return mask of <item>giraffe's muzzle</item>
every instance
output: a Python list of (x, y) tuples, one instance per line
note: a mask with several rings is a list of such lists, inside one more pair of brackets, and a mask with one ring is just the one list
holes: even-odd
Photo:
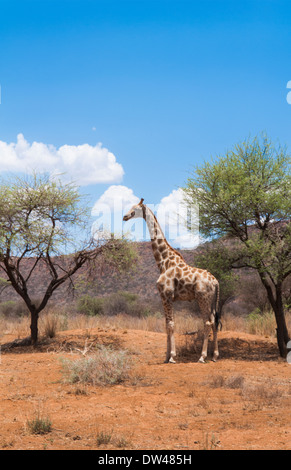
[(123, 221), (127, 221), (133, 217), (134, 217), (135, 213), (133, 210), (130, 214), (126, 214), (123, 218)]

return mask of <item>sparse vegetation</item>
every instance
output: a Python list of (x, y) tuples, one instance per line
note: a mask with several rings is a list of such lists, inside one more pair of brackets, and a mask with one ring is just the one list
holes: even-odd
[(102, 315), (104, 314), (104, 300), (103, 298), (93, 297), (89, 295), (83, 295), (78, 299), (77, 304), (77, 311), (80, 313), (91, 316)]
[(248, 332), (252, 334), (256, 334), (264, 336), (269, 336), (274, 337), (276, 330), (276, 323), (275, 318), (272, 312), (268, 311), (261, 312), (259, 309), (255, 309), (252, 313), (247, 316), (246, 320), (247, 324)]
[(123, 350), (114, 350), (104, 346), (101, 346), (100, 348), (89, 356), (75, 360), (62, 359), (63, 373), (67, 381), (71, 383), (85, 383), (104, 386), (117, 384), (123, 382), (128, 379), (132, 363), (131, 359), (128, 352)]
[[(210, 364), (203, 366), (193, 363), (193, 356), (179, 359), (182, 363), (170, 369), (162, 364), (160, 335), (149, 332), (139, 332), (117, 327), (114, 323), (120, 316), (113, 317), (76, 315), (74, 322), (83, 322), (81, 330), (58, 335), (55, 339), (46, 343), (54, 348), (40, 352), (27, 348), (24, 355), (13, 351), (3, 353), (2, 364), (10, 366), (1, 368), (0, 400), (8, 419), (4, 420), (0, 440), (0, 448), (20, 448), (115, 449), (139, 449), (150, 448), (161, 449), (171, 445), (174, 449), (232, 449), (287, 448), (289, 440), (288, 422), (290, 403), (290, 383), (287, 364), (276, 359), (253, 362), (252, 349), (261, 350), (261, 344), (265, 343), (270, 346), (270, 342), (242, 334), (238, 336), (247, 340), (242, 343), (236, 334), (226, 334), (223, 339), (224, 343), (223, 352), (230, 346), (232, 350), (230, 357), (236, 358), (236, 346), (243, 348), (246, 356), (242, 362), (240, 349), (237, 362), (224, 358), (216, 365)], [(121, 366), (104, 360), (110, 351), (115, 357), (120, 357), (120, 347), (131, 349), (123, 356), (126, 374), (120, 374)], [(106, 370), (114, 370), (114, 374), (110, 373), (110, 380), (99, 378), (98, 373), (103, 367), (94, 358), (99, 351)], [(28, 415), (26, 409), (39, 400), (43, 406)], [(178, 327), (189, 326), (186, 316)], [(103, 327), (90, 330), (91, 326), (97, 322)], [(131, 325), (142, 319), (130, 317)], [(105, 324), (106, 320), (112, 321), (110, 329)], [(170, 436), (167, 430), (170, 425), (173, 432)], [(17, 433), (17, 429), (22, 429), (26, 432)], [(99, 349), (101, 343), (108, 345)], [(195, 335), (186, 335), (190, 340)], [(136, 360), (131, 361), (134, 352)]]
[(27, 420), (27, 426), (31, 434), (36, 434), (41, 435), (46, 434), (51, 432), (52, 428), (52, 423), (49, 417), (47, 416), (43, 416), (39, 409), (38, 408), (35, 415), (31, 420)]
[(24, 302), (22, 301), (17, 301), (9, 300), (0, 303), (0, 316), (2, 315), (6, 317), (21, 317), (28, 314), (29, 312)]
[[(121, 313), (114, 315), (88, 315), (74, 312), (73, 307), (70, 315), (65, 307), (58, 309), (54, 307), (45, 312), (40, 320), (39, 329), (39, 333), (41, 337), (54, 337), (60, 331), (79, 329), (89, 329), (97, 327), (119, 329), (132, 329), (159, 332), (164, 332), (164, 317), (163, 313), (156, 311), (150, 314), (141, 316), (125, 313)], [(231, 313), (224, 314), (222, 319), (223, 331), (234, 331), (243, 332), (265, 336), (272, 338), (276, 338), (276, 332), (275, 323), (273, 315), (268, 312), (261, 313), (257, 310), (248, 315), (234, 315)], [(175, 328), (177, 333), (182, 334), (189, 332), (198, 332), (193, 335), (185, 335), (184, 343), (178, 344), (179, 354), (183, 357), (196, 351), (197, 345), (201, 339), (201, 330), (202, 324), (200, 315), (192, 315), (187, 311), (181, 311), (176, 314), (176, 323)], [(1, 334), (7, 333), (14, 334), (17, 339), (26, 336), (29, 325), (29, 319), (27, 315), (18, 317), (0, 315)], [(287, 312), (286, 317), (287, 324), (291, 327), (291, 312)]]
[(201, 446), (201, 450), (215, 450), (220, 447), (220, 442), (218, 438), (216, 437), (214, 433), (213, 434), (212, 432), (210, 437), (208, 431), (203, 437), (203, 442)]
[(113, 432), (112, 430), (110, 431), (99, 431), (97, 434), (96, 440), (97, 446), (100, 446), (109, 444), (111, 441)]
[(269, 381), (268, 382), (256, 384), (244, 383), (241, 389), (241, 394), (243, 398), (251, 401), (264, 403), (266, 405), (270, 405), (275, 403), (282, 397), (282, 393), (277, 385)]
[(54, 338), (56, 335), (59, 328), (59, 322), (60, 318), (56, 313), (52, 313), (48, 312), (47, 314), (43, 316), (43, 328), (44, 336), (48, 338)]
[(85, 295), (80, 297), (77, 302), (77, 311), (80, 313), (92, 316), (100, 315), (111, 316), (115, 316), (119, 314), (124, 314), (139, 318), (151, 315), (153, 313), (150, 307), (142, 300), (141, 300), (137, 294), (124, 291), (119, 291), (105, 297), (92, 297), (89, 295)]

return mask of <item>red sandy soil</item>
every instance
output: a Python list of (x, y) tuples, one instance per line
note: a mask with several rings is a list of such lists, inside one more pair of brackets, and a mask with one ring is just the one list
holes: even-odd
[[(182, 351), (186, 341), (191, 341), (190, 337), (176, 335), (180, 354), (176, 364), (164, 364), (166, 334), (128, 330), (104, 330), (96, 328), (89, 331), (78, 330), (59, 333), (56, 338), (41, 345), (36, 349), (20, 347), (2, 353), (0, 368), (0, 449), (95, 449), (162, 450), (215, 449), (291, 449), (291, 365), (278, 357), (276, 345), (268, 339), (240, 333), (221, 332), (220, 337), (221, 358), (218, 362), (198, 363), (199, 349), (190, 354)], [(96, 386), (65, 383), (62, 371), (61, 358), (76, 359), (82, 357), (76, 348), (83, 349), (88, 335), (88, 343), (109, 344), (115, 348), (127, 349), (131, 352), (134, 363), (130, 379), (122, 384), (111, 386)], [(36, 417), (37, 413), (44, 417), (49, 416), (52, 424), (51, 432), (43, 435), (33, 435), (27, 423)], [(110, 435), (110, 443), (104, 444), (100, 438), (105, 435)], [(11, 337), (3, 336), (1, 344), (12, 341)]]

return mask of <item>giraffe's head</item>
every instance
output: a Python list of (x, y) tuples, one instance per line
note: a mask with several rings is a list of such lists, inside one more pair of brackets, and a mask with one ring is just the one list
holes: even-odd
[(135, 205), (134, 204), (130, 210), (129, 210), (127, 214), (124, 215), (123, 220), (126, 221), (127, 221), (133, 218), (140, 218), (144, 217), (144, 213), (145, 207), (143, 204), (144, 199), (141, 199), (139, 203)]

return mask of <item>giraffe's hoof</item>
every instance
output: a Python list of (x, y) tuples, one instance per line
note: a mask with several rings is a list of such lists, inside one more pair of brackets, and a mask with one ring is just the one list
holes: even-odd
[(219, 354), (218, 353), (214, 353), (212, 360), (213, 362), (217, 362), (217, 360), (219, 356)]
[(205, 360), (203, 356), (202, 355), (198, 361), (198, 363), (206, 363)]
[(167, 358), (164, 363), (171, 363), (175, 364), (176, 362), (171, 356), (168, 360)]

